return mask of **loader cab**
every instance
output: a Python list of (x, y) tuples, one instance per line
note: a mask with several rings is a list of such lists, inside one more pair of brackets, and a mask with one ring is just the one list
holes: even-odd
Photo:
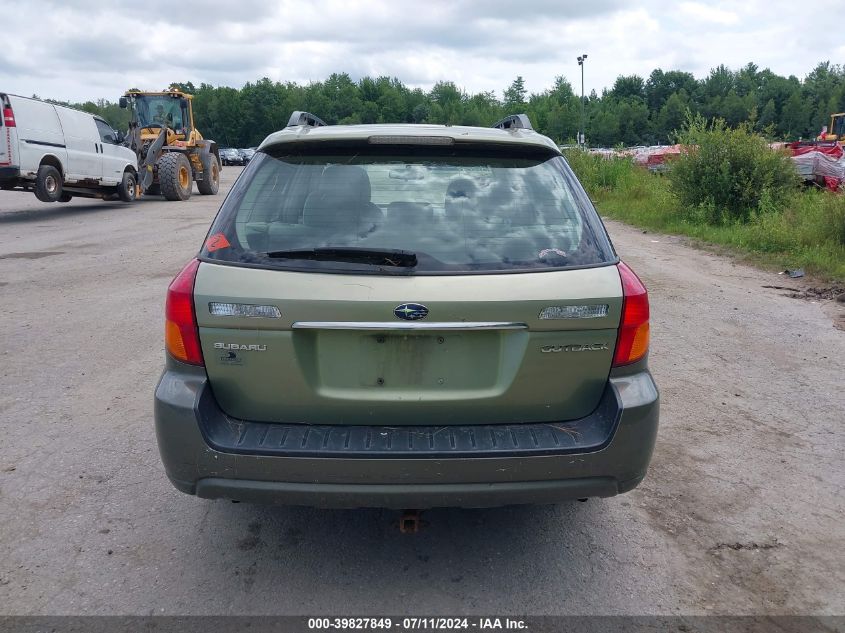
[(128, 107), (131, 112), (130, 121), (139, 127), (142, 141), (150, 140), (159, 136), (162, 125), (169, 129), (167, 143), (171, 144), (176, 141), (184, 141), (188, 142), (195, 140), (191, 96), (177, 91), (170, 91), (159, 93), (143, 93), (130, 91), (120, 99), (120, 107)]
[(845, 112), (831, 115), (830, 133), (835, 136), (836, 140), (845, 140)]

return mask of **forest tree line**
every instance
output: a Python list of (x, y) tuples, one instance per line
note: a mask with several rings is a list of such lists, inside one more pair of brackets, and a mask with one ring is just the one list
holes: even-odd
[[(508, 114), (526, 112), (536, 129), (560, 143), (574, 143), (581, 120), (581, 98), (566, 79), (558, 76), (549, 90), (528, 94), (522, 77), (517, 77), (499, 96), (492, 91), (469, 94), (451, 81), (438, 81), (430, 91), (407, 87), (397, 78), (382, 77), (354, 80), (346, 73), (335, 73), (323, 81), (304, 85), (278, 82), (263, 78), (239, 88), (177, 82), (172, 85), (194, 95), (195, 123), (204, 136), (228, 147), (250, 147), (258, 145), (268, 134), (285, 126), (293, 110), (311, 111), (329, 124), (400, 122), (488, 126)], [(689, 111), (703, 115), (706, 119), (721, 118), (732, 128), (746, 121), (771, 140), (792, 140), (815, 137), (835, 112), (845, 112), (845, 66), (821, 62), (802, 80), (794, 76), (784, 77), (750, 63), (736, 72), (721, 64), (701, 80), (684, 71), (655, 69), (646, 79), (637, 75), (619, 76), (612, 87), (584, 96), (587, 144), (595, 146), (670, 144)], [(127, 128), (128, 113), (109, 100), (104, 99), (71, 105), (102, 116), (118, 129)]]

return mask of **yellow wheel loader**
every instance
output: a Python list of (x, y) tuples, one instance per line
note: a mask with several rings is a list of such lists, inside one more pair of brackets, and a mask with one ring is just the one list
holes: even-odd
[(192, 95), (173, 89), (162, 92), (143, 92), (129, 89), (119, 100), (120, 107), (130, 109), (129, 129), (123, 143), (138, 155), (138, 187), (141, 194), (160, 194), (169, 200), (186, 200), (190, 197), (194, 181), (201, 194), (213, 195), (218, 192), (221, 165), (217, 143), (204, 138), (195, 127), (192, 106)]
[(817, 139), (821, 141), (839, 141), (845, 143), (845, 113), (836, 113), (831, 115), (830, 126), (824, 130), (822, 132)]

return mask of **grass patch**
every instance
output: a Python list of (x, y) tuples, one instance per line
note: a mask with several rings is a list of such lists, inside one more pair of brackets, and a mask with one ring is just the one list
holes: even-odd
[(575, 150), (567, 153), (567, 159), (585, 187), (602, 215), (645, 229), (688, 236), (707, 243), (724, 246), (760, 265), (777, 270), (802, 267), (808, 273), (824, 279), (845, 281), (845, 196), (813, 189), (788, 190), (770, 204), (759, 205), (761, 210), (750, 212), (745, 220), (725, 221), (718, 224), (711, 224), (712, 210), (707, 208), (690, 208), (679, 201), (668, 178), (652, 173), (624, 158), (606, 158)]

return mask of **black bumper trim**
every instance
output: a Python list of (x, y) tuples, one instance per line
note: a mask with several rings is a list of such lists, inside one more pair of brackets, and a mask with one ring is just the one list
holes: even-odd
[(319, 425), (252, 422), (231, 418), (221, 411), (209, 388), (203, 389), (198, 408), (199, 425), (206, 442), (217, 451), (236, 454), (286, 457), (355, 458), (470, 458), (554, 455), (595, 452), (608, 446), (621, 416), (622, 406), (616, 391), (609, 383), (599, 404), (592, 414), (577, 420), (557, 422), (480, 425), (378, 426)]
[(204, 478), (197, 481), (195, 492), (198, 497), (212, 499), (231, 499), (248, 502), (283, 505), (299, 505), (329, 508), (349, 508), (372, 507), (401, 509), (410, 507), (420, 509), (457, 506), (479, 508), (523, 504), (549, 504), (587, 497), (610, 497), (619, 493), (618, 481), (610, 477), (586, 477), (562, 480), (527, 481), (484, 483), (399, 484), (344, 484), (296, 483), (216, 478)]
[(0, 169), (0, 181), (12, 181), (18, 179), (20, 176), (20, 171), (19, 167), (11, 166), (2, 166)]

